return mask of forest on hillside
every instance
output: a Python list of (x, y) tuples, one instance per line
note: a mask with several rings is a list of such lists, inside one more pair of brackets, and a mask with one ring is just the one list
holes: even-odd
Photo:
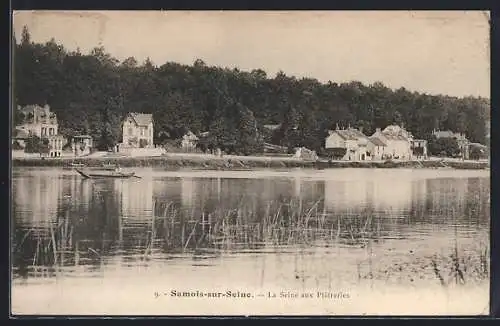
[[(296, 78), (279, 71), (273, 78), (260, 69), (249, 71), (210, 66), (198, 59), (191, 65), (168, 62), (156, 65), (148, 59), (140, 63), (132, 56), (120, 62), (100, 46), (86, 54), (66, 49), (54, 39), (44, 44), (32, 42), (29, 31), (25, 26), (19, 42), (13, 41), (13, 108), (30, 104), (49, 105), (58, 116), (61, 133), (68, 136), (76, 134), (91, 134), (102, 149), (121, 141), (121, 120), (127, 112), (152, 113), (155, 123), (155, 142), (160, 143), (167, 138), (178, 138), (188, 129), (195, 133), (210, 131), (210, 136), (206, 141), (209, 146), (222, 148), (229, 152), (248, 154), (261, 150), (264, 124), (282, 124), (272, 138), (273, 143), (290, 147), (303, 146), (317, 150), (321, 148), (328, 130), (338, 125), (362, 128), (367, 135), (392, 123), (402, 124), (417, 138), (430, 139), (433, 129), (451, 130), (457, 132), (464, 132), (471, 141), (485, 144), (490, 112), (489, 99), (473, 97), (460, 98), (443, 95), (431, 95), (409, 91), (403, 88), (393, 90), (378, 82), (366, 86), (360, 82), (338, 83), (332, 81), (322, 83), (313, 78)], [(17, 123), (22, 118), (14, 109), (13, 122)]]

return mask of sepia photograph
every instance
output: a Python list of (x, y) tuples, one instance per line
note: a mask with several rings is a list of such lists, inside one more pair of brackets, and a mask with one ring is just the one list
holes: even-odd
[(10, 113), (11, 121), (10, 316), (253, 316), (286, 315), (357, 316), (489, 315), (490, 311), (490, 17), (489, 11), (59, 11), (12, 11)]

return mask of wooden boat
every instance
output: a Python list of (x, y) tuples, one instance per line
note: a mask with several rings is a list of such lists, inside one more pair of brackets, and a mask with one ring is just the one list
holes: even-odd
[(75, 167), (75, 171), (85, 178), (126, 178), (137, 177), (134, 172), (127, 173), (115, 171), (84, 171), (80, 169), (76, 168)]

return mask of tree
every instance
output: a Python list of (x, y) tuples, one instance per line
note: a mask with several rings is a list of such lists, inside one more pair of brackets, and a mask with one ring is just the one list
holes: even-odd
[(330, 159), (339, 160), (343, 158), (346, 154), (347, 150), (346, 148), (329, 148), (325, 150), (325, 152)]
[(239, 105), (238, 109), (239, 113), (238, 136), (239, 134), (237, 148), (239, 152), (245, 155), (259, 153), (263, 151), (263, 138), (258, 129), (256, 119), (255, 119), (252, 111), (245, 107)]
[(290, 106), (284, 116), (284, 120), (275, 136), (274, 143), (279, 144), (288, 148), (291, 153), (295, 147), (300, 146), (299, 133), (298, 129), (299, 127), (300, 116), (299, 115), (293, 106)]
[(25, 151), (27, 153), (48, 153), (50, 149), (48, 139), (44, 138), (42, 139), (35, 135), (33, 135), (26, 140)]
[[(364, 134), (372, 134), (376, 128), (383, 128), (392, 123), (402, 125), (416, 137), (430, 140), (433, 129), (451, 130), (455, 132), (464, 132), (471, 142), (485, 143), (490, 115), (490, 100), (485, 98), (431, 95), (414, 92), (401, 88), (394, 91), (381, 83), (366, 85), (360, 82), (338, 83), (332, 82), (322, 83), (312, 78), (296, 78), (281, 71), (272, 77), (260, 68), (250, 72), (211, 66), (198, 59), (191, 66), (168, 61), (157, 68), (149, 58), (142, 64), (138, 64), (136, 58), (130, 57), (120, 63), (102, 47), (97, 47), (89, 53), (78, 51), (67, 52), (55, 39), (44, 43), (33, 43), (28, 28), (24, 27), (19, 44), (13, 45), (13, 97), (20, 106), (31, 104), (48, 104), (58, 117), (61, 133), (68, 135), (79, 133), (90, 133), (104, 149), (119, 140), (121, 117), (128, 112), (152, 113), (155, 118), (155, 138), (160, 131), (174, 134), (183, 129), (195, 132), (210, 131), (209, 144), (235, 151), (240, 141), (248, 143), (242, 147), (251, 147), (248, 132), (240, 133), (239, 126), (242, 121), (255, 121), (258, 130), (263, 124), (280, 124), (281, 128), (274, 133), (271, 143), (288, 147), (291, 152), (297, 145), (313, 149), (322, 148), (325, 131), (335, 125), (363, 127)], [(19, 116), (13, 116), (13, 120), (18, 121)]]
[(322, 134), (319, 127), (317, 119), (315, 119), (313, 112), (302, 114), (298, 124), (298, 140), (297, 145), (313, 150), (318, 151), (325, 146), (323, 143), (325, 138)]
[(22, 30), (21, 39), (21, 46), (26, 46), (31, 44), (31, 37), (27, 26), (25, 25), (24, 25)]
[(429, 141), (428, 146), (429, 152), (431, 155), (438, 156), (455, 157), (460, 154), (461, 150), (460, 149), (457, 141), (455, 138), (447, 137), (440, 138), (436, 139), (435, 137)]
[(488, 154), (484, 149), (479, 146), (470, 146), (470, 150), (469, 157), (474, 160), (478, 160), (480, 159), (487, 158), (488, 156)]
[(23, 123), (25, 119), (25, 116), (23, 112), (17, 109), (17, 108), (14, 103), (13, 107), (12, 118), (12, 126), (14, 127), (19, 125)]

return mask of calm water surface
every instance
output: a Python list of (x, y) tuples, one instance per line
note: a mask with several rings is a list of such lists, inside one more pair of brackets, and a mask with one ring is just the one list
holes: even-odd
[[(201, 290), (213, 291), (251, 292), (254, 296), (302, 291), (335, 293), (342, 296), (348, 313), (367, 312), (361, 301), (349, 305), (349, 300), (360, 299), (361, 288), (394, 293), (418, 289), (421, 300), (426, 300), (422, 291), (451, 288), (483, 289), (485, 294), (478, 297), (487, 304), (489, 269), (490, 178), (487, 171), (354, 169), (233, 172), (189, 171), (167, 172), (150, 169), (135, 169), (140, 177), (126, 180), (84, 180), (72, 170), (14, 168), (12, 179), (12, 239), (13, 309), (21, 312), (70, 313), (147, 313), (194, 313), (193, 298), (176, 300), (177, 310), (157, 306), (163, 295), (166, 301), (173, 289), (182, 292)], [(291, 309), (294, 303), (286, 298), (269, 305), (271, 314)], [(219, 299), (203, 311), (216, 313), (228, 305)], [(328, 301), (318, 311), (333, 314), (332, 302)], [(247, 300), (242, 307), (263, 308)], [(109, 304), (117, 297), (124, 301), (119, 304)], [(412, 311), (410, 301), (404, 311)]]

